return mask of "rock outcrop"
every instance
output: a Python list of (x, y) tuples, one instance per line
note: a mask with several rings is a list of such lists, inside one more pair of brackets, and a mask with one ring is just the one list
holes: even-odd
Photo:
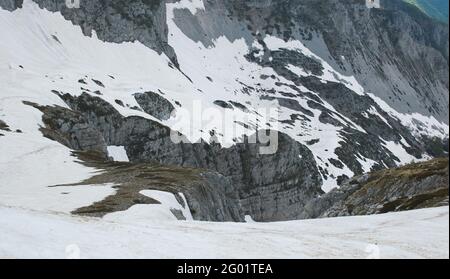
[(336, 217), (341, 216), (366, 215), (442, 206), (448, 206), (449, 202), (449, 163), (448, 158), (441, 158), (425, 162), (408, 165), (398, 168), (389, 169), (367, 174), (350, 179), (340, 187), (308, 203), (306, 207), (307, 214), (302, 218)]
[[(311, 151), (282, 133), (278, 134), (278, 151), (271, 155), (259, 154), (261, 145), (247, 142), (239, 143), (230, 148), (223, 148), (217, 144), (210, 145), (204, 142), (196, 143), (174, 143), (170, 137), (172, 130), (158, 123), (141, 117), (124, 117), (109, 104), (100, 98), (85, 94), (75, 97), (69, 94), (57, 93), (69, 105), (71, 110), (56, 106), (43, 106), (27, 103), (43, 111), (43, 121), (46, 126), (41, 128), (44, 135), (75, 150), (94, 151), (107, 158), (106, 145), (124, 146), (132, 163), (155, 163), (167, 166), (178, 166), (209, 170), (217, 174), (206, 176), (213, 182), (209, 189), (222, 185), (218, 188), (228, 192), (233, 192), (239, 197), (238, 201), (222, 200), (224, 206), (230, 203), (239, 204), (239, 208), (235, 208), (235, 212), (242, 212), (241, 219), (228, 215), (221, 220), (241, 220), (244, 215), (249, 215), (258, 221), (269, 221), (297, 219), (303, 212), (306, 202), (322, 194), (320, 177)], [(204, 203), (221, 204), (213, 201), (193, 198), (190, 203), (201, 207)], [(207, 220), (218, 220), (203, 213), (198, 215)], [(216, 216), (215, 209), (211, 209), (210, 216)], [(196, 195), (187, 193), (188, 199)], [(216, 195), (206, 191), (204, 195)], [(224, 179), (218, 178), (219, 173)]]
[(9, 125), (8, 125), (2, 120), (0, 120), (0, 130), (6, 131), (10, 131), (10, 129)]
[(139, 93), (133, 94), (136, 100), (143, 110), (146, 113), (155, 117), (160, 120), (166, 120), (170, 118), (171, 114), (175, 109), (172, 103), (159, 94), (152, 92), (145, 92), (143, 93)]
[[(259, 221), (267, 221), (361, 215), (365, 215), (448, 205), (448, 157), (357, 176), (344, 182), (340, 188), (325, 194), (320, 190), (321, 180), (309, 150), (283, 134), (279, 135), (280, 150), (274, 155), (259, 155), (257, 144), (242, 143), (228, 149), (204, 143), (174, 144), (170, 139), (170, 129), (153, 121), (136, 117), (124, 118), (111, 106), (99, 98), (84, 94), (79, 97), (74, 97), (68, 94), (59, 94), (73, 110), (58, 107), (42, 106), (26, 102), (43, 112), (43, 121), (46, 126), (40, 129), (46, 136), (79, 151), (78, 156), (86, 164), (106, 171), (77, 185), (113, 183), (118, 185), (118, 192), (102, 201), (73, 212), (77, 214), (99, 216), (119, 210), (125, 210), (135, 204), (155, 202), (139, 194), (141, 190), (152, 189), (184, 194), (194, 217), (198, 220), (219, 221), (243, 221), (246, 214)], [(132, 163), (121, 163), (107, 162), (106, 145), (124, 145)]]

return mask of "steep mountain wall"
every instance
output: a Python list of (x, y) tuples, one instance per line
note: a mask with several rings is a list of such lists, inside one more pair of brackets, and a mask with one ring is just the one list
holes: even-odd
[[(274, 33), (286, 39), (301, 39), (314, 50), (324, 47), (316, 44), (324, 42), (325, 48), (321, 56), (339, 67), (342, 72), (354, 74), (367, 91), (374, 93), (400, 112), (408, 113), (415, 112), (434, 116), (443, 121), (448, 121), (448, 25), (438, 23), (417, 12), (401, 1), (383, 1), (381, 10), (375, 9), (366, 9), (365, 2), (356, 0), (348, 1), (329, 0), (325, 1), (303, 0), (305, 1), (268, 1), (264, 2), (234, 1), (226, 1), (231, 5), (230, 10), (241, 19), (249, 23), (254, 32)], [(320, 40), (315, 39), (314, 35), (320, 35)]]
[[(435, 116), (439, 120), (448, 122), (448, 90), (449, 86), (448, 73), (448, 25), (438, 23), (419, 13), (401, 0), (383, 1), (381, 10), (375, 9), (366, 9), (364, 0), (341, 1), (337, 0), (305, 0), (299, 1), (287, 0), (247, 1), (233, 0), (229, 1), (205, 1), (205, 10), (190, 18), (187, 10), (175, 11), (175, 21), (187, 36), (196, 41), (209, 44), (219, 36), (225, 36), (231, 40), (244, 37), (251, 46), (255, 32), (259, 34), (272, 34), (287, 39), (298, 39), (315, 48), (317, 43), (324, 42), (323, 58), (338, 66), (343, 73), (353, 74), (368, 92), (374, 93), (398, 111), (404, 113), (418, 112), (422, 114)], [(173, 47), (168, 44), (168, 34), (166, 4), (174, 1), (98, 1), (80, 1), (80, 9), (68, 9), (64, 1), (52, 0), (35, 0), (40, 6), (51, 11), (61, 11), (64, 17), (82, 28), (83, 33), (90, 36), (94, 29), (99, 39), (111, 42), (139, 41), (157, 51), (166, 53), (177, 66), (178, 62)], [(1, 0), (0, 5), (10, 10), (21, 6), (21, 0)], [(319, 35), (319, 39), (315, 39), (313, 35)], [(236, 19), (229, 20), (230, 16)]]

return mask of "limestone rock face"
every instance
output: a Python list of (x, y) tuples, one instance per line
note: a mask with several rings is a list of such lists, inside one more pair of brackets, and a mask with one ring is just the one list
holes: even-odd
[[(173, 144), (170, 138), (170, 129), (153, 121), (136, 117), (124, 118), (110, 105), (101, 99), (84, 94), (79, 97), (74, 97), (68, 94), (60, 94), (72, 110), (59, 107), (45, 107), (29, 103), (43, 112), (43, 122), (47, 125), (41, 129), (46, 136), (68, 146), (73, 149), (105, 153), (99, 158), (107, 158), (106, 145), (124, 145), (131, 160), (137, 164), (144, 162), (156, 162), (163, 165), (176, 165), (196, 168), (201, 180), (192, 182), (188, 179), (174, 183), (168, 188), (164, 188), (160, 183), (152, 184), (151, 180), (146, 181), (151, 188), (185, 194), (194, 217), (198, 220), (219, 221), (243, 221), (246, 214), (258, 221), (268, 221), (375, 214), (429, 207), (448, 205), (448, 159), (439, 159), (392, 169), (384, 170), (355, 177), (344, 182), (340, 188), (325, 194), (320, 190), (321, 180), (311, 153), (305, 146), (295, 142), (285, 135), (279, 133), (279, 151), (274, 155), (260, 155), (257, 144), (242, 143), (227, 149), (205, 143), (189, 144)], [(133, 179), (146, 177), (139, 172), (134, 173), (134, 166), (124, 170), (128, 177), (124, 189), (136, 187), (139, 183), (130, 183)], [(101, 181), (119, 183), (120, 179)], [(82, 209), (81, 213), (90, 212)], [(184, 172), (180, 169), (173, 172)], [(129, 203), (125, 207), (133, 205)]]
[[(317, 50), (329, 51), (330, 55), (328, 61), (340, 68), (345, 73), (354, 74), (367, 91), (377, 95), (401, 113), (418, 112), (433, 116), (448, 123), (448, 90), (449, 86), (448, 71), (448, 25), (434, 21), (401, 0), (389, 0), (381, 1), (382, 9), (367, 9), (364, 1), (343, 1), (337, 0), (317, 1), (313, 0), (299, 1), (292, 0), (286, 1), (277, 0), (269, 1), (246, 1), (232, 0), (225, 3), (233, 15), (247, 22), (254, 32), (276, 34), (288, 40), (293, 38), (302, 39), (310, 46)], [(325, 44), (314, 38), (315, 33), (319, 33)]]
[(122, 117), (111, 105), (100, 98), (84, 94), (78, 97), (60, 93), (60, 97), (69, 105), (72, 110), (56, 107), (42, 107), (34, 105), (44, 113), (43, 118), (46, 127), (42, 129), (45, 135), (66, 145), (75, 150), (95, 151), (104, 152), (103, 157), (107, 159), (106, 145), (124, 146), (131, 162), (140, 163), (144, 162), (206, 169), (212, 172), (203, 176), (208, 183), (200, 189), (186, 191), (189, 202), (198, 213), (198, 218), (202, 220), (230, 220), (241, 221), (246, 214), (252, 216), (255, 220), (268, 221), (297, 219), (303, 212), (306, 202), (322, 194), (321, 179), (310, 150), (283, 134), (278, 135), (278, 152), (271, 155), (260, 155), (260, 145), (247, 142), (237, 144), (230, 148), (223, 148), (219, 145), (211, 145), (204, 142), (198, 143), (173, 143), (170, 137), (171, 129), (156, 122), (138, 117)]

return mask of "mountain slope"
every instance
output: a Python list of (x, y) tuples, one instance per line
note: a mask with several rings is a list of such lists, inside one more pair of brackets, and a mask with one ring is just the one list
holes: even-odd
[[(124, 210), (136, 203), (150, 201), (138, 194), (140, 190), (183, 190), (188, 202), (206, 206), (208, 213), (215, 211), (201, 193), (186, 189), (187, 185), (138, 185), (131, 191), (125, 191), (103, 176), (92, 185), (76, 184), (94, 177), (92, 166), (80, 166), (69, 151), (98, 152), (107, 164), (113, 155), (109, 150), (120, 147), (132, 164), (153, 164), (199, 169), (212, 175), (201, 185), (208, 189), (217, 184), (224, 186), (220, 208), (232, 207), (229, 212), (238, 212), (234, 218), (221, 211), (210, 219), (241, 221), (247, 215), (260, 222), (301, 218), (306, 203), (337, 187), (352, 177), (369, 171), (392, 167), (445, 154), (448, 136), (448, 53), (448, 29), (426, 18), (416, 19), (405, 11), (388, 9), (377, 11), (366, 9), (364, 4), (339, 1), (200, 1), (165, 1), (155, 5), (147, 1), (82, 1), (80, 9), (68, 9), (61, 1), (41, 0), (12, 1), (0, 0), (0, 28), (0, 63), (2, 90), (0, 94), (0, 118), (9, 128), (0, 135), (2, 160), (0, 171), (2, 201), (8, 205), (36, 207), (67, 212), (85, 209), (118, 193), (133, 193), (127, 203), (111, 206)], [(247, 142), (259, 131), (261, 137), (272, 135), (277, 152), (260, 153), (268, 144)], [(82, 196), (91, 191), (95, 192), (90, 199), (83, 200)], [(71, 199), (75, 201), (66, 205), (57, 202)], [(173, 137), (174, 133), (184, 142), (180, 145)], [(428, 148), (430, 140), (435, 143), (433, 149)], [(25, 194), (43, 199), (24, 198)], [(38, 164), (49, 161), (50, 167)], [(45, 198), (56, 204), (41, 202)], [(34, 165), (38, 165), (39, 171), (33, 172)]]

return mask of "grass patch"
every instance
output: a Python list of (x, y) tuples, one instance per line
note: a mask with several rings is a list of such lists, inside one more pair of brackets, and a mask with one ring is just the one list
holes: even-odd
[(401, 167), (390, 169), (377, 171), (372, 173), (365, 187), (382, 187), (387, 184), (394, 181), (419, 181), (428, 177), (436, 175), (446, 175), (448, 172), (449, 158), (439, 158), (430, 161), (412, 164)]
[[(369, 179), (352, 195), (352, 199), (358, 201), (358, 208), (364, 211), (367, 203), (382, 205), (377, 213), (385, 213), (395, 211), (400, 211), (432, 207), (448, 204), (449, 188), (448, 181), (449, 168), (448, 164), (449, 162), (448, 158), (438, 158), (430, 161), (412, 164), (401, 167), (374, 172), (369, 174)], [(390, 200), (394, 197), (398, 197), (394, 200)]]
[(201, 170), (196, 169), (145, 163), (139, 164), (120, 162), (105, 161), (100, 152), (92, 151), (76, 151), (72, 154), (79, 159), (81, 164), (99, 169), (99, 173), (94, 176), (79, 183), (64, 185), (50, 186), (52, 187), (93, 185), (92, 187), (97, 187), (94, 185), (114, 184), (116, 189), (116, 193), (107, 197), (101, 201), (95, 203), (91, 205), (75, 210), (71, 213), (86, 216), (102, 217), (109, 213), (127, 210), (132, 206), (138, 204), (159, 204), (159, 202), (153, 199), (139, 193), (144, 190), (156, 190), (174, 193), (179, 200), (180, 198), (178, 193), (189, 187), (195, 187), (195, 185), (203, 181), (200, 175)]

